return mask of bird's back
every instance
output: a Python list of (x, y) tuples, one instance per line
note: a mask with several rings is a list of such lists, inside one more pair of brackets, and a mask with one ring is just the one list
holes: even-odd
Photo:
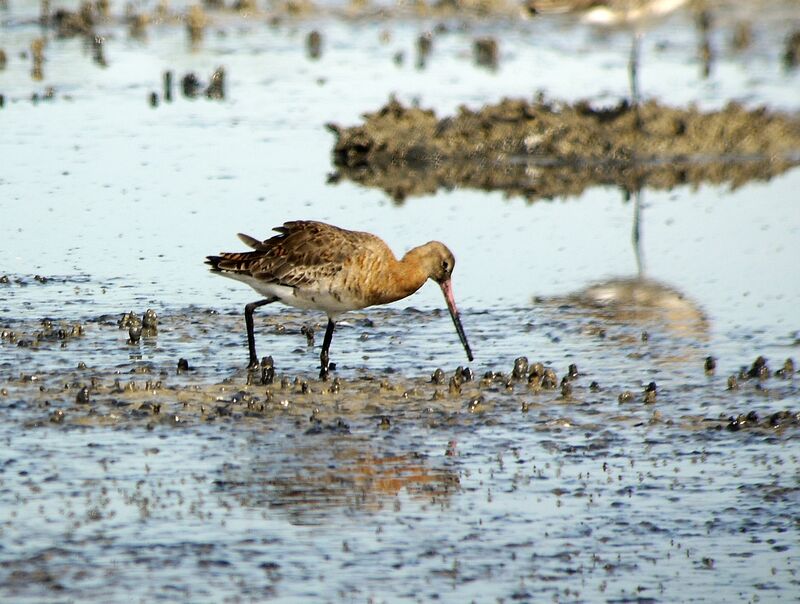
[(384, 270), (388, 264), (397, 261), (387, 245), (377, 236), (364, 232), (352, 231), (315, 221), (290, 221), (274, 229), (279, 234), (262, 241), (246, 235), (240, 235), (241, 240), (254, 250), (245, 252), (224, 252), (217, 256), (208, 256), (206, 262), (213, 270), (245, 282), (264, 295), (274, 296), (293, 306), (331, 310), (344, 310), (372, 305), (369, 282), (371, 274)]

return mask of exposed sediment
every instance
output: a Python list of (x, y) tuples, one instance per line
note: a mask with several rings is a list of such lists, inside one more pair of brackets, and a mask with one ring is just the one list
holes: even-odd
[[(222, 369), (201, 354), (193, 342), (202, 341), (210, 331), (235, 334), (240, 316), (197, 312), (160, 317), (151, 309), (143, 313), (126, 312), (120, 316), (105, 315), (82, 323), (49, 317), (36, 322), (11, 321), (0, 325), (0, 349), (7, 359), (0, 366), (0, 399), (8, 420), (28, 428), (113, 426), (121, 429), (198, 426), (214, 422), (240, 422), (269, 428), (282, 418), (302, 425), (309, 435), (333, 431), (347, 431), (350, 421), (385, 428), (396, 423), (434, 425), (529, 422), (535, 430), (549, 431), (565, 424), (583, 429), (621, 423), (632, 426), (659, 424), (683, 431), (710, 430), (758, 430), (771, 435), (800, 426), (800, 415), (792, 403), (796, 394), (796, 364), (791, 358), (771, 364), (762, 355), (733, 374), (716, 373), (716, 359), (708, 357), (701, 363), (697, 354), (682, 360), (680, 364), (696, 363), (694, 371), (703, 377), (699, 382), (665, 374), (655, 351), (649, 357), (653, 364), (642, 375), (661, 375), (658, 385), (649, 377), (636, 386), (620, 372), (606, 373), (589, 355), (563, 367), (518, 356), (512, 366), (481, 369), (477, 374), (470, 367), (437, 368), (428, 374), (405, 370), (350, 369), (330, 380), (276, 370), (271, 360), (256, 371)], [(580, 337), (607, 342), (608, 350), (637, 346), (611, 321), (603, 324), (609, 333), (590, 333), (596, 322), (590, 318), (581, 320), (579, 303), (559, 300), (552, 303), (579, 325)], [(313, 337), (307, 337), (309, 326), (270, 316), (273, 339), (281, 334), (293, 340), (305, 333), (309, 344), (304, 354), (313, 357)], [(656, 334), (662, 354), (672, 357), (664, 340), (703, 336), (674, 330)], [(688, 399), (713, 402), (718, 413), (704, 413), (700, 404), (684, 405)], [(648, 326), (648, 319), (629, 314), (633, 333)], [(171, 351), (168, 363), (161, 355), (151, 356), (156, 347)], [(229, 344), (216, 337), (213, 348), (224, 348)], [(284, 353), (278, 362), (297, 364)]]
[(644, 186), (665, 190), (684, 184), (728, 184), (735, 187), (754, 179), (767, 180), (800, 163), (800, 118), (762, 108), (752, 110), (732, 102), (719, 111), (703, 112), (695, 107), (676, 109), (651, 100), (637, 109), (624, 102), (612, 107), (594, 107), (587, 102), (569, 103), (507, 99), (476, 111), (462, 106), (455, 116), (439, 118), (433, 111), (405, 106), (393, 99), (377, 112), (365, 114), (363, 124), (350, 127), (328, 124), (336, 139), (332, 157), (337, 170), (332, 179), (344, 178), (383, 189), (398, 202), (409, 196), (433, 193), (440, 188), (466, 187), (500, 191), (533, 199), (575, 195), (594, 185), (616, 185), (632, 191)]

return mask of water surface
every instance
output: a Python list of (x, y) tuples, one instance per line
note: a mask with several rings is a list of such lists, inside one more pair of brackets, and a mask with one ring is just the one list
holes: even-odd
[[(628, 31), (598, 32), (566, 17), (511, 24), (506, 20), (448, 20), (424, 69), (415, 67), (416, 38), (436, 21), (301, 19), (270, 27), (264, 18), (219, 14), (199, 47), (191, 48), (181, 23), (152, 25), (143, 40), (131, 39), (117, 19), (100, 25), (108, 67), (98, 67), (81, 38), (48, 38), (43, 81), (30, 79), (30, 60), (19, 57), (39, 35), (38, 3), (16, 2), (0, 12), (0, 39), (9, 61), (1, 75), (0, 276), (0, 330), (0, 376), (3, 452), (0, 458), (0, 595), (10, 601), (512, 601), (779, 601), (798, 593), (798, 379), (774, 376), (788, 356), (798, 360), (800, 214), (797, 210), (798, 171), (731, 190), (710, 186), (641, 193), (639, 250), (631, 243), (635, 203), (613, 188), (593, 188), (580, 197), (530, 203), (498, 194), (459, 189), (395, 204), (380, 191), (327, 182), (333, 138), (324, 123), (353, 123), (393, 95), (442, 112), (542, 91), (553, 98), (613, 103), (627, 94)], [(325, 318), (271, 306), (258, 310), (258, 352), (274, 356), (279, 377), (274, 385), (247, 384), (242, 306), (256, 297), (244, 287), (206, 272), (204, 255), (239, 248), (238, 231), (266, 238), (271, 227), (293, 218), (319, 219), (380, 234), (398, 253), (430, 239), (443, 239), (458, 257), (453, 286), (476, 359), (459, 395), (447, 383), (466, 363), (437, 288), (430, 286), (387, 309), (354, 313), (338, 330), (331, 350), (341, 382), (338, 394), (315, 378), (320, 333), (311, 349), (299, 329)], [(716, 108), (732, 100), (796, 112), (798, 72), (784, 70), (780, 58), (796, 5), (768, 3), (753, 22), (753, 45), (739, 53), (728, 46), (739, 12), (712, 12), (712, 73), (704, 79), (694, 15), (680, 12), (648, 32), (643, 41), (642, 94), (670, 103)], [(195, 73), (205, 81), (218, 65), (227, 69), (226, 100), (184, 99), (149, 107), (148, 94), (160, 91), (162, 72)], [(569, 391), (530, 388), (526, 379), (508, 383), (515, 359), (523, 355), (556, 370), (559, 382), (573, 363), (579, 372)], [(123, 311), (159, 313), (159, 333), (134, 345), (116, 324)], [(500, 66), (493, 72), (472, 64), (472, 40), (490, 34), (500, 42)], [(308, 60), (304, 36), (314, 28), (324, 35), (321, 60)], [(759, 354), (768, 359), (769, 379), (747, 378), (746, 372)], [(643, 389), (656, 381), (657, 402), (645, 405)], [(195, 371), (176, 375), (178, 358), (186, 358)], [(755, 411), (759, 425), (728, 420)], [(430, 384), (430, 373), (442, 367), (445, 384)], [(55, 99), (30, 101), (52, 85)], [(41, 334), (43, 318), (53, 319), (55, 331)], [(703, 371), (707, 356), (716, 357), (716, 372)], [(57, 337), (76, 323), (83, 335)], [(744, 367), (737, 391), (727, 381)], [(77, 402), (86, 384), (91, 402)]]

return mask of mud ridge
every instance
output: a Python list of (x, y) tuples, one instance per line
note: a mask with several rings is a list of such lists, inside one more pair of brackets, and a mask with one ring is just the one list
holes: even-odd
[(726, 184), (735, 188), (752, 180), (767, 180), (800, 164), (800, 120), (796, 116), (730, 103), (720, 111), (704, 112), (695, 107), (677, 108), (650, 101), (636, 108), (624, 101), (613, 107), (596, 107), (584, 101), (573, 104), (539, 99), (533, 102), (509, 99), (474, 110), (462, 106), (456, 115), (440, 118), (433, 111), (406, 106), (393, 99), (376, 112), (365, 114), (363, 124), (349, 127), (327, 124), (336, 137), (332, 157), (336, 170), (330, 180), (345, 179), (382, 189), (398, 202), (410, 196), (434, 193), (441, 188), (467, 187), (485, 190), (498, 190), (530, 200), (578, 195), (591, 186), (616, 185), (632, 192), (643, 187), (666, 190), (682, 185)]

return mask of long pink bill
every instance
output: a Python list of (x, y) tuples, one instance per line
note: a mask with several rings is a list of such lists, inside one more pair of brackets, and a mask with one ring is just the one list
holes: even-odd
[(457, 331), (459, 337), (464, 348), (469, 361), (473, 361), (473, 355), (466, 337), (455, 302), (453, 294), (450, 280), (439, 283), (444, 296), (452, 319)]

